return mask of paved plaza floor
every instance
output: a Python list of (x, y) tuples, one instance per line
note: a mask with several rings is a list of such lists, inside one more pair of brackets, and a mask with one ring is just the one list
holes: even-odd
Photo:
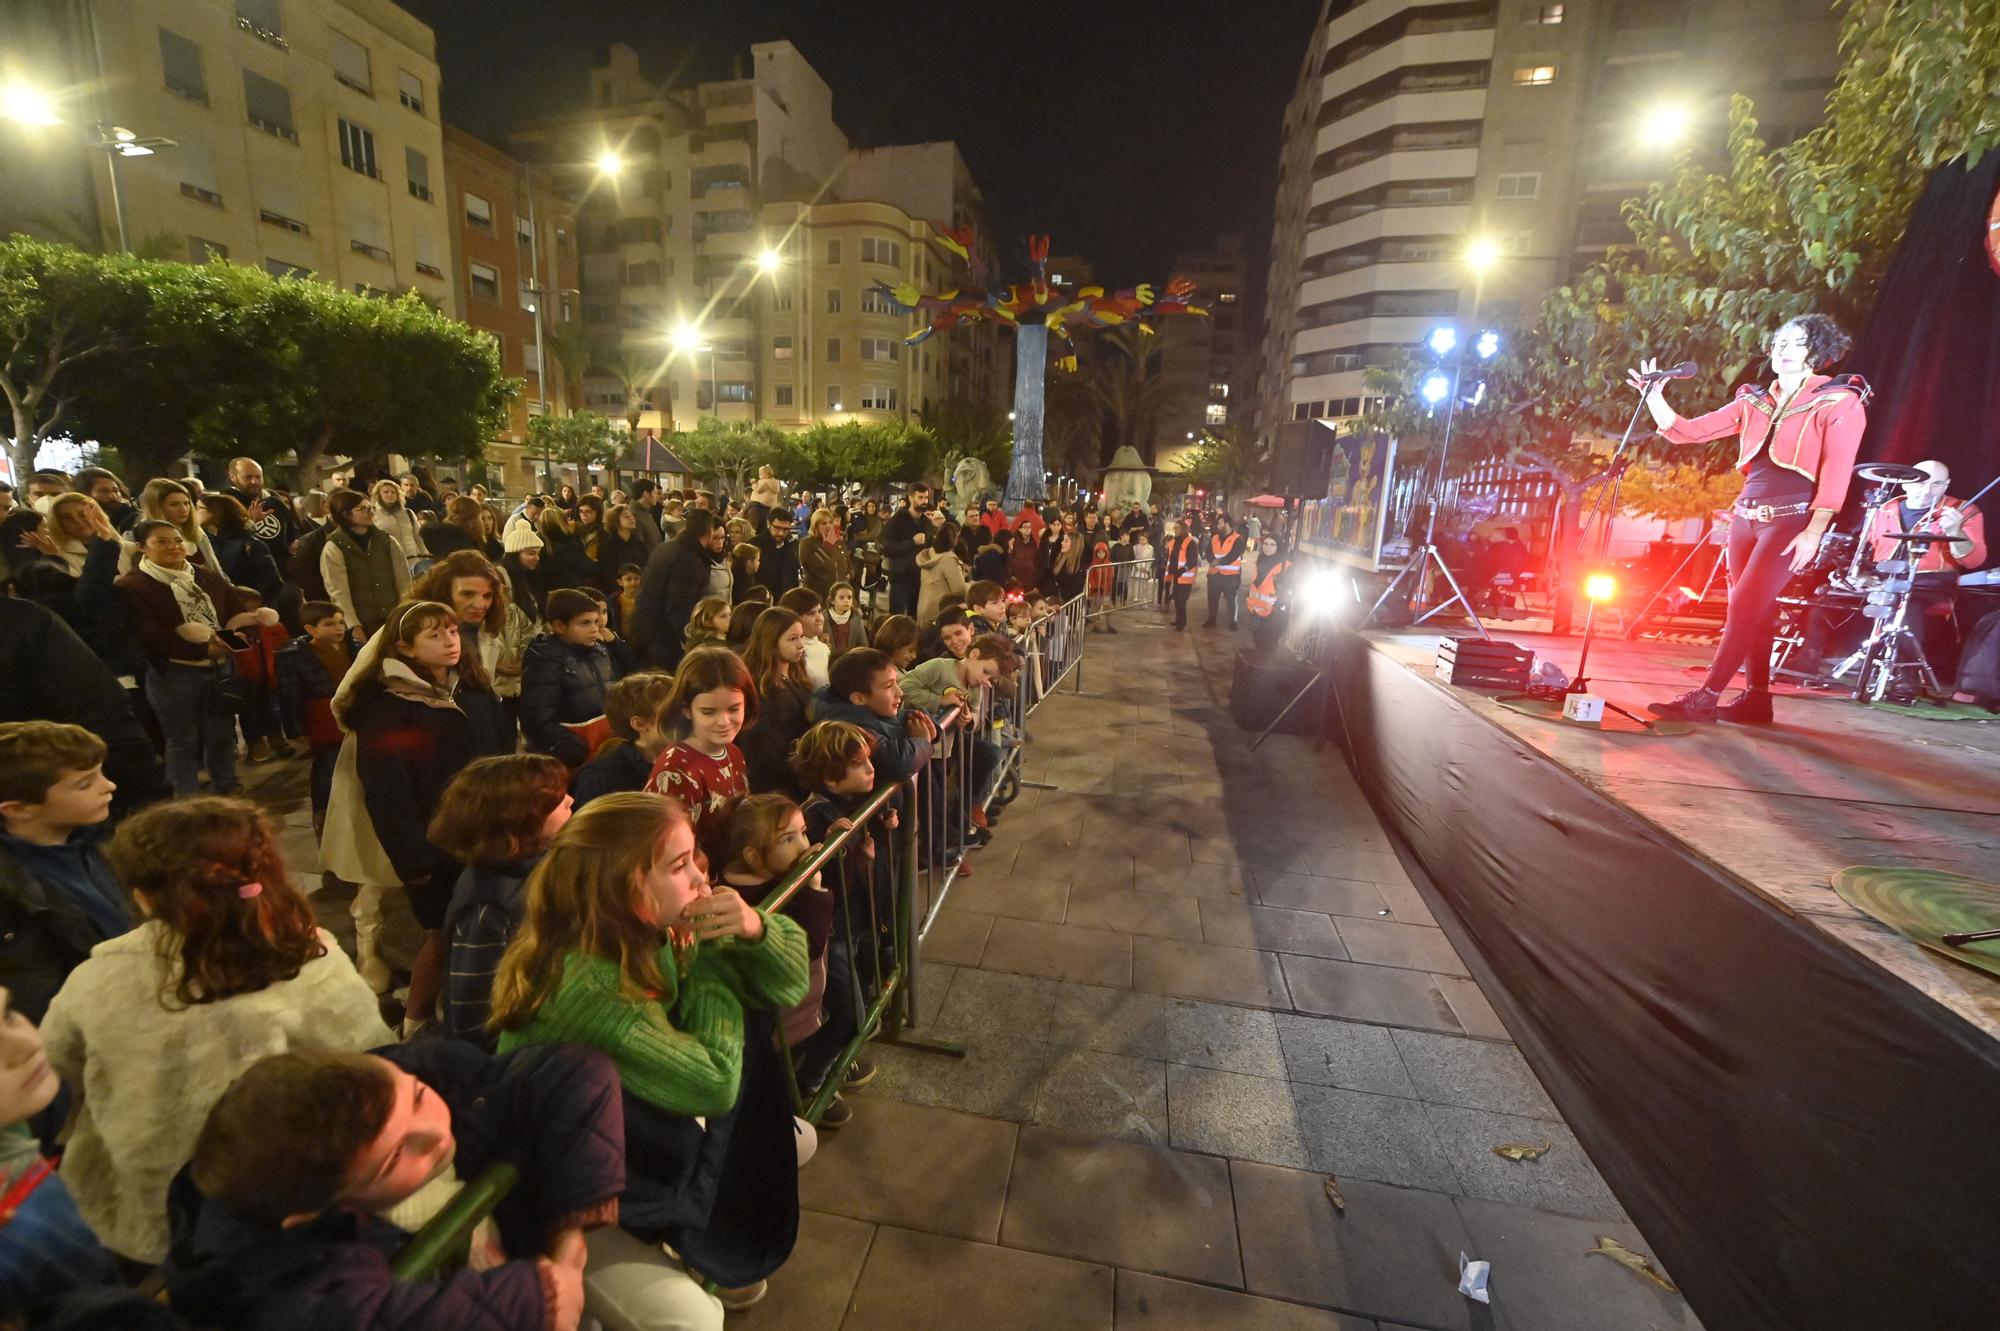
[[(803, 1173), (800, 1244), (763, 1303), (730, 1325), (801, 1331), (985, 1328), (1043, 1331), (1192, 1331), (1217, 1327), (1307, 1331), (1501, 1328), (1505, 1331), (1678, 1331), (1699, 1326), (1681, 1299), (1591, 1250), (1601, 1235), (1649, 1253), (1434, 920), (1337, 753), (1278, 735), (1254, 753), (1227, 713), (1230, 659), (1243, 634), (1169, 628), (1149, 607), (1118, 611), (1119, 634), (1091, 636), (1079, 693), (1066, 686), (1034, 714), (1024, 790), (951, 893), (923, 947), (917, 1035), (963, 1042), (964, 1059), (876, 1044), (880, 1074)], [(317, 869), (298, 763), (258, 771), (264, 796), (287, 810), (289, 850), (303, 869)], [(1482, 1307), (1457, 1293), (1459, 1254), (1491, 1262), (1492, 1304)], [(322, 916), (345, 938), (344, 898), (322, 893)], [(1494, 1146), (1547, 1147), (1537, 1159), (1510, 1162)]]

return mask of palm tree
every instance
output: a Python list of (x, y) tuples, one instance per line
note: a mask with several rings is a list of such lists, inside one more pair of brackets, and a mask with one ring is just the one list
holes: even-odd
[(542, 331), (546, 355), (554, 361), (554, 375), (560, 387), (563, 399), (572, 411), (582, 404), (584, 396), (584, 377), (593, 360), (592, 348), (583, 324), (578, 321), (557, 322), (552, 318), (544, 317)]
[(628, 344), (599, 350), (592, 360), (592, 367), (616, 379), (622, 387), (626, 400), (623, 414), (635, 436), (639, 420), (656, 388), (663, 390), (657, 399), (664, 423), (663, 435), (674, 430), (670, 387), (664, 359)]
[(1149, 465), (1155, 458), (1159, 423), (1179, 401), (1179, 389), (1164, 374), (1162, 351), (1158, 338), (1135, 323), (1106, 330), (1090, 338), (1079, 350), (1080, 368), (1074, 377), (1086, 398), (1079, 404), (1087, 414), (1093, 409), (1098, 425), (1095, 464), (1102, 469), (1119, 447), (1130, 444)]

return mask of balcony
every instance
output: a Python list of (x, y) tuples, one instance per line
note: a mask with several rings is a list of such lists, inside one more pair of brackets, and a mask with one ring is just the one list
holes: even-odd
[(408, 184), (408, 193), (413, 197), (428, 203), (433, 201), (433, 194), (428, 186), (411, 180)]
[(417, 261), (414, 265), (415, 271), (421, 275), (440, 280), (444, 279), (444, 273), (440, 267), (423, 261)]
[(1315, 140), (1314, 153), (1321, 154), (1395, 127), (1441, 123), (1482, 121), (1486, 113), (1486, 90), (1483, 86), (1458, 89), (1428, 90), (1398, 92), (1349, 115), (1338, 117), (1319, 130)]
[(1421, 235), (1454, 235), (1467, 233), (1472, 219), (1469, 202), (1450, 203), (1365, 206), (1353, 214), (1313, 229), (1307, 233), (1304, 249), (1305, 256), (1340, 250), (1390, 237)]
[(1477, 146), (1391, 151), (1317, 180), (1310, 193), (1310, 203), (1315, 206), (1356, 195), (1394, 183), (1418, 180), (1470, 180), (1476, 175), (1479, 150)]
[(1452, 3), (1454, 0), (1365, 0), (1359, 4), (1331, 18), (1327, 25), (1327, 48), (1334, 49), (1403, 14), (1417, 12), (1434, 4)]
[(293, 126), (269, 120), (252, 113), (248, 117), (248, 123), (270, 135), (283, 139), (295, 145), (299, 142), (298, 133)]
[(1365, 85), (1401, 70), (1428, 65), (1462, 63), (1491, 63), (1494, 42), (1494, 29), (1488, 27), (1474, 30), (1411, 35), (1390, 43), (1360, 60), (1351, 63), (1324, 76), (1321, 81), (1321, 102), (1336, 102)]
[(1349, 271), (1315, 278), (1301, 284), (1295, 302), (1301, 308), (1326, 302), (1382, 292), (1444, 289), (1458, 287), (1463, 277), (1461, 264), (1448, 260), (1424, 260), (1420, 261), (1376, 261)]
[(262, 26), (249, 17), (238, 15), (236, 24), (240, 29), (279, 50), (289, 51), (289, 43), (278, 33)]
[(222, 196), (216, 191), (186, 182), (180, 182), (179, 189), (182, 196), (219, 208), (223, 206)]
[(1452, 313), (1436, 313), (1425, 315), (1398, 315), (1378, 314), (1317, 328), (1302, 329), (1294, 336), (1292, 350), (1294, 355), (1380, 344), (1399, 344), (1416, 345), (1440, 323), (1454, 318)]
[(270, 209), (260, 209), (259, 220), (264, 224), (273, 226), (301, 236), (310, 236), (310, 228), (307, 223)]
[(384, 264), (392, 264), (392, 253), (385, 248), (357, 239), (350, 239), (350, 251), (362, 255)]

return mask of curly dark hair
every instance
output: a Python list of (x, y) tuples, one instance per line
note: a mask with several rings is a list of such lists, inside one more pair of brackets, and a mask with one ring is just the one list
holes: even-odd
[(1809, 367), (1817, 370), (1839, 362), (1846, 356), (1852, 344), (1852, 339), (1830, 316), (1817, 313), (1808, 313), (1790, 319), (1772, 334), (1772, 341), (1786, 329), (1795, 328), (1802, 330), (1807, 338), (1807, 359)]

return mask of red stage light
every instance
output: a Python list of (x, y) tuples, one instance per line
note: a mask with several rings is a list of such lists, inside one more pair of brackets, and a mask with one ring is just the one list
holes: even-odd
[(1584, 594), (1591, 601), (1600, 603), (1612, 599), (1617, 593), (1617, 584), (1615, 578), (1609, 574), (1599, 573), (1585, 576), (1583, 586)]

